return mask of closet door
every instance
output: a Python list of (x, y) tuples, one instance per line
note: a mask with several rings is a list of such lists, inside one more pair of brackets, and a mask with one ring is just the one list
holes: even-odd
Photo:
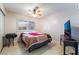
[(4, 33), (4, 16), (1, 10), (0, 11), (0, 51), (2, 47), (2, 37)]

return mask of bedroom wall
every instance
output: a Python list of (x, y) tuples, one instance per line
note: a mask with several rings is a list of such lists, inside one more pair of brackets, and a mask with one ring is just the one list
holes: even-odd
[[(73, 37), (77, 40), (79, 40), (79, 11), (77, 12), (75, 12), (71, 18), (71, 22), (72, 28), (71, 26), (72, 31), (71, 29), (72, 38)], [(73, 16), (74, 16), (74, 17), (73, 18)]]
[[(71, 22), (72, 30), (72, 35), (75, 36), (76, 38), (79, 37), (79, 31), (78, 33), (79, 29), (79, 10), (75, 9), (70, 9), (72, 10), (65, 10), (56, 12), (53, 14), (49, 16), (44, 19), (43, 18), (42, 26), (43, 24), (42, 31), (43, 32), (45, 32), (50, 34), (53, 38), (54, 39), (58, 41), (60, 40), (60, 35), (63, 34), (64, 34), (64, 23), (68, 20), (72, 21)], [(74, 28), (73, 29), (73, 27), (74, 27)], [(75, 28), (76, 27), (78, 28)], [(73, 34), (74, 34), (75, 35), (73, 35)]]
[(63, 34), (64, 33), (63, 29), (64, 29), (63, 23), (64, 25), (63, 21), (64, 23), (65, 18), (61, 16), (63, 15), (59, 13), (59, 12), (54, 14), (53, 14), (44, 19), (43, 18), (42, 24), (43, 28), (42, 26), (42, 32), (49, 33), (52, 37), (53, 39), (59, 41), (60, 34)]

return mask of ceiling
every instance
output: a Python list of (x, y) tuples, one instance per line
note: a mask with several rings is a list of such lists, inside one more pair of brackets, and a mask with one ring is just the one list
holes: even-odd
[(29, 9), (33, 10), (36, 6), (40, 6), (40, 7), (43, 11), (44, 16), (47, 16), (53, 14), (51, 13), (60, 12), (65, 12), (75, 10), (79, 9), (78, 8), (78, 4), (74, 3), (4, 3), (4, 6), (7, 10), (18, 13), (27, 14)]

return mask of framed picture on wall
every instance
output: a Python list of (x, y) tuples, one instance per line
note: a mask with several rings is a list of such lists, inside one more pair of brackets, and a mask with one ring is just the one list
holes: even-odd
[(17, 22), (16, 27), (17, 25), (17, 30), (27, 30), (28, 25), (27, 27), (27, 21), (21, 20), (17, 20)]
[(17, 25), (16, 23), (17, 30), (34, 30), (35, 28), (35, 22), (31, 21), (21, 20), (17, 20)]
[(28, 26), (29, 31), (30, 30), (34, 30), (35, 28), (35, 23), (33, 21), (29, 21)]

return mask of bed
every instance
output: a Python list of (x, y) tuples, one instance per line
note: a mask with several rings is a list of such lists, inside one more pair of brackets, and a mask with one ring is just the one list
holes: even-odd
[(32, 52), (31, 51), (41, 47), (48, 44), (50, 41), (51, 43), (51, 39), (52, 40), (50, 36), (46, 34), (36, 32), (32, 32), (28, 33), (24, 32), (25, 33), (21, 33), (20, 36), (22, 42), (24, 43), (26, 50), (28, 50), (28, 52)]

